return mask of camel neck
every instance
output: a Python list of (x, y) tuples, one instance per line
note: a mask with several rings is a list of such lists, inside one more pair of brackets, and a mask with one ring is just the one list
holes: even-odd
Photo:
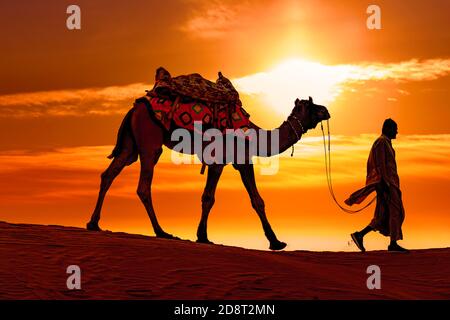
[(284, 152), (285, 151), (289, 148), (291, 147), (300, 140), (302, 136), (301, 130), (298, 126), (297, 127), (295, 122), (289, 122), (289, 118), (288, 120), (283, 122), (278, 129), (280, 133), (280, 153)]
[[(258, 136), (258, 141), (266, 141), (267, 136), (267, 152), (262, 152), (260, 147), (258, 147), (258, 156), (266, 157), (281, 154), (297, 142), (299, 141), (302, 135), (300, 132), (300, 128), (297, 128), (295, 124), (291, 122), (290, 125), (288, 121), (284, 121), (280, 126), (272, 130), (268, 130), (262, 129), (253, 124), (252, 123), (252, 127), (255, 128)], [(261, 135), (265, 135), (263, 139), (259, 139)], [(297, 134), (293, 131), (296, 130)], [(276, 146), (278, 143), (278, 149)]]

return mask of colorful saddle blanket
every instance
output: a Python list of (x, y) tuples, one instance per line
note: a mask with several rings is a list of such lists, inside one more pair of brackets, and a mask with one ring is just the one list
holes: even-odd
[(243, 109), (237, 90), (233, 87), (232, 83), (219, 72), (219, 77), (215, 83), (205, 79), (199, 74), (191, 74), (172, 77), (168, 71), (161, 67), (156, 70), (155, 84), (152, 90), (147, 92), (146, 98), (157, 120), (169, 131), (172, 121), (179, 127), (194, 130), (194, 122), (202, 122), (203, 129), (216, 128), (223, 132), (227, 129), (242, 129), (245, 133), (249, 127), (249, 114)]
[(151, 108), (157, 120), (169, 131), (172, 120), (177, 127), (184, 128), (193, 131), (195, 121), (201, 122), (204, 130), (211, 128), (216, 128), (225, 133), (225, 129), (242, 129), (245, 133), (249, 127), (249, 114), (240, 105), (236, 104), (232, 106), (224, 104), (217, 104), (210, 106), (204, 103), (198, 101), (186, 102), (176, 101), (156, 96), (153, 92), (149, 92), (145, 97), (148, 101)]

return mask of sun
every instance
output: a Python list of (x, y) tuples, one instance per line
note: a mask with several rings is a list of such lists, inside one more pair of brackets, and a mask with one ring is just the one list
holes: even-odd
[(310, 95), (317, 104), (326, 105), (333, 102), (342, 91), (340, 84), (348, 80), (352, 70), (350, 66), (342, 65), (331, 66), (322, 64), (318, 62), (309, 61), (297, 58), (284, 60), (268, 70), (245, 77), (234, 80), (239, 90), (247, 94), (261, 95), (267, 103), (276, 111), (285, 114), (291, 110), (296, 98), (303, 99), (307, 99)]

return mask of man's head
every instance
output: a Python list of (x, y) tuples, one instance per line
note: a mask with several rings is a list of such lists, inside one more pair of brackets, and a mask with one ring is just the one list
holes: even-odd
[(390, 118), (389, 118), (384, 121), (382, 129), (382, 134), (383, 134), (389, 138), (391, 139), (395, 139), (398, 132), (398, 127), (396, 122)]

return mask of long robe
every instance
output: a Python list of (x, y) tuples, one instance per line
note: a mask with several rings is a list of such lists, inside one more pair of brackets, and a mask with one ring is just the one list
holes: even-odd
[(367, 163), (367, 167), (366, 186), (352, 193), (345, 203), (349, 205), (358, 204), (368, 197), (372, 192), (376, 191), (377, 195), (377, 199), (374, 217), (369, 225), (374, 229), (386, 236), (390, 236), (392, 240), (399, 240), (403, 239), (402, 230), (402, 224), (404, 220), (405, 213), (402, 201), (402, 196), (395, 158), (395, 152), (392, 146), (390, 139), (382, 134), (374, 143), (371, 149)]

